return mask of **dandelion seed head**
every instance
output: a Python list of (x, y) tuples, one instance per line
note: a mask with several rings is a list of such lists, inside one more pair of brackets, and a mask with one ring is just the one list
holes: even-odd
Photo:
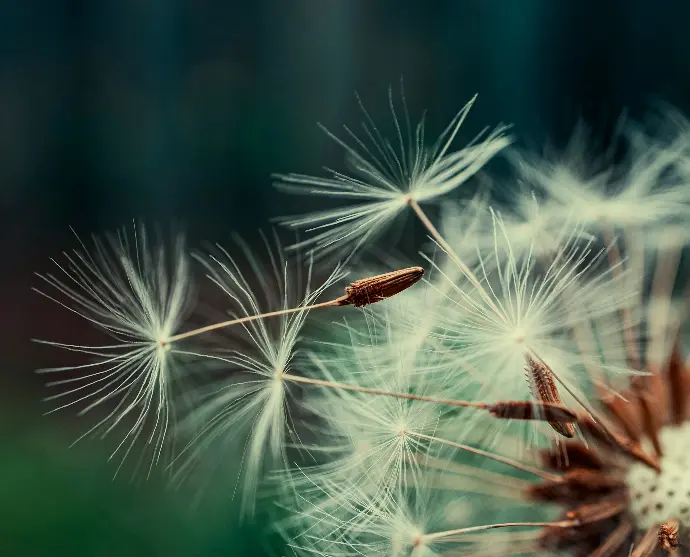
[[(566, 406), (579, 405), (591, 388), (588, 366), (595, 365), (609, 377), (626, 373), (625, 344), (618, 312), (632, 302), (632, 292), (615, 278), (625, 277), (624, 269), (617, 276), (605, 262), (605, 250), (593, 250), (593, 240), (583, 242), (577, 225), (562, 234), (564, 240), (550, 259), (543, 261), (531, 255), (529, 250), (519, 259), (512, 247), (512, 240), (499, 215), (494, 215), (494, 249), (484, 255), (473, 271), (460, 268), (456, 279), (430, 260), (435, 270), (447, 280), (439, 314), (433, 321), (435, 327), (428, 333), (443, 346), (444, 359), (433, 374), (454, 376), (456, 398), (473, 398), (485, 401), (512, 400), (533, 400), (531, 381), (524, 373), (526, 359), (535, 358), (555, 372), (557, 385)], [(461, 412), (457, 420), (446, 420), (444, 426), (467, 435), (486, 420), (482, 416)], [(539, 443), (539, 439), (554, 439), (544, 423), (525, 422), (515, 426), (524, 429), (530, 443)], [(578, 341), (582, 329), (588, 330), (597, 328), (600, 343), (607, 345), (608, 357), (604, 362), (598, 344)], [(486, 425), (495, 432), (487, 438), (486, 447), (500, 442), (501, 432), (512, 426), (507, 421), (497, 420)]]
[(310, 230), (315, 234), (293, 247), (309, 247), (322, 254), (347, 251), (350, 255), (382, 233), (412, 202), (423, 203), (438, 199), (462, 185), (473, 176), (497, 153), (511, 142), (504, 134), (506, 127), (499, 127), (486, 135), (482, 134), (467, 146), (457, 151), (451, 151), (451, 146), (474, 101), (467, 103), (452, 120), (433, 145), (426, 144), (424, 118), (412, 131), (404, 95), (402, 99), (403, 121), (399, 120), (391, 91), (389, 95), (389, 103), (396, 135), (394, 144), (384, 138), (370, 115), (359, 102), (365, 119), (362, 136), (358, 136), (345, 126), (346, 141), (327, 131), (328, 135), (345, 149), (351, 173), (331, 171), (331, 178), (322, 178), (297, 174), (277, 175), (277, 186), (287, 192), (315, 194), (329, 197), (351, 200), (352, 204), (331, 210), (324, 210), (300, 217), (281, 219), (290, 227)]
[[(684, 533), (690, 525), (690, 504), (686, 470), (690, 427), (688, 417), (690, 377), (680, 348), (677, 344), (663, 359), (664, 366), (648, 370), (650, 375), (634, 378), (618, 396), (599, 396), (592, 407), (598, 423), (607, 425), (609, 433), (591, 425), (583, 428), (584, 438), (543, 452), (538, 458), (537, 469), (556, 474), (553, 479), (529, 480), (524, 487), (523, 500), (534, 502), (528, 510), (553, 508), (551, 525), (529, 532), (507, 531), (501, 538), (507, 547), (522, 548), (531, 553), (546, 551), (591, 553), (605, 549), (612, 555), (628, 555), (631, 549), (651, 555), (662, 555), (675, 547), (681, 556), (688, 551), (688, 540)], [(495, 537), (481, 535), (474, 540), (468, 554), (477, 554), (494, 546)], [(496, 490), (502, 481), (498, 475), (492, 481)]]
[[(300, 391), (297, 386), (285, 379), (300, 364), (300, 337), (308, 312), (302, 310), (265, 319), (253, 320), (242, 324), (243, 342), (235, 347), (228, 347), (228, 337), (219, 338), (224, 343), (209, 355), (226, 372), (206, 388), (201, 388), (196, 394), (198, 401), (185, 419), (185, 429), (191, 439), (179, 458), (178, 477), (184, 478), (196, 469), (203, 473), (208, 465), (217, 467), (224, 456), (241, 454), (242, 509), (250, 514), (254, 508), (256, 492), (260, 479), (275, 466), (286, 466), (286, 445), (288, 441), (300, 444), (297, 426), (292, 417), (293, 399)], [(287, 261), (278, 243), (276, 250), (265, 240), (270, 262), (268, 266), (262, 265), (247, 245), (238, 239), (238, 245), (247, 261), (251, 274), (244, 272), (237, 260), (219, 246), (216, 254), (197, 256), (208, 272), (208, 276), (228, 297), (231, 307), (229, 314), (234, 318), (257, 315), (265, 312), (310, 306), (327, 289), (344, 277), (342, 269), (338, 266), (318, 288), (312, 290), (311, 261), (305, 278), (301, 276), (301, 261)], [(220, 450), (220, 457), (207, 454), (212, 447)], [(252, 288), (252, 284), (259, 284), (261, 289)]]
[(94, 237), (91, 251), (80, 240), (81, 248), (65, 254), (63, 261), (53, 260), (60, 273), (37, 275), (51, 288), (37, 291), (88, 322), (112, 339), (105, 344), (81, 345), (43, 340), (39, 342), (91, 357), (90, 363), (39, 370), (40, 373), (62, 373), (69, 377), (48, 383), (52, 387), (61, 387), (65, 390), (48, 400), (66, 400), (57, 408), (80, 407), (80, 415), (115, 402), (115, 408), (106, 410), (107, 414), (81, 437), (99, 432), (103, 437), (116, 429), (120, 423), (125, 424), (125, 435), (110, 457), (121, 455), (121, 465), (140, 437), (147, 431), (147, 445), (152, 448), (150, 467), (159, 461), (174, 416), (172, 383), (180, 379), (174, 365), (181, 357), (168, 341), (181, 325), (188, 312), (193, 293), (183, 239), (179, 236), (173, 240), (172, 248), (168, 250), (160, 237), (152, 240), (143, 226), (134, 226), (130, 232), (123, 230), (104, 239)]
[[(437, 405), (423, 400), (393, 397), (343, 389), (324, 389), (310, 394), (306, 404), (319, 419), (320, 427), (311, 427), (319, 442), (308, 448), (318, 463), (288, 471), (285, 476), (279, 476), (279, 483), (288, 483), (310, 500), (326, 498), (320, 508), (333, 508), (343, 504), (342, 498), (347, 499), (351, 490), (361, 492), (374, 506), (385, 506), (402, 489), (417, 485), (422, 461), (435, 451), (424, 436), (432, 435), (438, 426), (441, 411)], [(354, 336), (350, 345), (340, 344), (312, 355), (314, 371), (311, 375), (330, 381), (340, 381), (356, 388), (375, 389), (383, 392), (422, 395), (438, 395), (443, 393), (439, 386), (415, 380), (416, 368), (410, 369), (411, 361), (378, 356), (376, 348), (388, 352), (394, 344), (388, 342), (395, 333), (385, 323), (371, 322), (367, 350), (360, 350), (361, 335)], [(321, 494), (323, 486), (333, 483), (338, 493)]]

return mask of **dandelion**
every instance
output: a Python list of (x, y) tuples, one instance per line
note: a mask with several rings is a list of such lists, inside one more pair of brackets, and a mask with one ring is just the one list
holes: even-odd
[(384, 139), (375, 123), (360, 102), (364, 117), (363, 136), (359, 136), (348, 128), (344, 128), (350, 142), (341, 139), (326, 130), (327, 135), (344, 148), (352, 170), (350, 174), (331, 170), (332, 178), (323, 178), (297, 174), (277, 175), (277, 185), (288, 192), (305, 193), (356, 201), (356, 204), (319, 212), (302, 217), (284, 219), (285, 224), (295, 228), (317, 231), (315, 235), (294, 247), (308, 246), (323, 254), (347, 250), (351, 254), (372, 240), (390, 225), (396, 217), (410, 207), (419, 215), (423, 215), (420, 205), (440, 198), (462, 185), (475, 174), (497, 153), (511, 142), (504, 134), (506, 127), (500, 126), (486, 135), (480, 134), (472, 143), (457, 151), (451, 151), (453, 142), (475, 99), (470, 100), (455, 116), (431, 148), (425, 143), (425, 120), (421, 120), (412, 133), (404, 93), (402, 97), (404, 122), (398, 119), (391, 89), (389, 91), (389, 104), (396, 132), (397, 148)]
[[(133, 242), (123, 233), (67, 255), (57, 275), (40, 276), (54, 290), (43, 293), (115, 339), (98, 345), (41, 341), (94, 360), (43, 372), (69, 374), (50, 385), (68, 386), (61, 407), (105, 408), (106, 415), (89, 432), (107, 433), (124, 426), (126, 435), (115, 451), (125, 458), (139, 440), (155, 452), (152, 465), (160, 460), (164, 440), (185, 434), (185, 444), (172, 464), (180, 481), (195, 473), (209, 481), (208, 467), (226, 467), (221, 451), (237, 463), (243, 511), (251, 513), (262, 481), (273, 488), (272, 501), (292, 515), (277, 526), (297, 556), (474, 557), (565, 552), (600, 556), (689, 555), (690, 491), (686, 470), (690, 427), (690, 357), (684, 360), (681, 339), (690, 291), (675, 288), (688, 235), (682, 225), (690, 208), (688, 127), (676, 117), (670, 135), (652, 136), (648, 131), (627, 130), (625, 152), (594, 157), (586, 131), (580, 126), (563, 155), (514, 159), (521, 176), (510, 206), (498, 205), (483, 190), (454, 205), (445, 198), (468, 181), (510, 142), (502, 125), (457, 150), (453, 145), (475, 99), (460, 110), (432, 146), (426, 144), (424, 119), (412, 127), (403, 94), (401, 112), (388, 91), (395, 136), (389, 143), (365, 109), (362, 134), (345, 128), (344, 140), (325, 132), (344, 149), (351, 170), (323, 178), (292, 174), (278, 176), (278, 187), (347, 201), (342, 207), (284, 220), (289, 226), (314, 232), (293, 248), (309, 247), (309, 262), (290, 261), (265, 238), (269, 265), (262, 265), (249, 245), (237, 243), (246, 265), (224, 248), (195, 257), (229, 302), (225, 319), (193, 328), (184, 327), (191, 299), (189, 268), (179, 239), (171, 252), (150, 242), (143, 228), (135, 228)], [(409, 206), (434, 242), (423, 254), (431, 273), (418, 266), (389, 266), (351, 282), (335, 296), (328, 293), (346, 274), (340, 264), (314, 289), (313, 258), (344, 253), (348, 259), (386, 230)], [(346, 320), (322, 339), (305, 337), (306, 325), (315, 310), (350, 307)], [(443, 201), (439, 228), (421, 206)], [(180, 373), (180, 364), (204, 362), (204, 373)], [(178, 394), (187, 403), (182, 421)], [(396, 303), (378, 304), (396, 295)]]
[[(614, 436), (597, 432), (588, 445), (576, 441), (565, 444), (565, 453), (543, 452), (542, 467), (559, 475), (555, 479), (532, 483), (522, 495), (523, 500), (545, 503), (561, 510), (561, 516), (553, 523), (539, 528), (530, 536), (535, 552), (564, 552), (593, 555), (685, 555), (690, 549), (686, 532), (690, 526), (690, 492), (687, 485), (687, 447), (690, 440), (690, 424), (688, 420), (690, 401), (690, 375), (676, 346), (665, 368), (645, 381), (644, 388), (632, 387), (623, 393), (625, 398), (601, 398), (605, 411), (603, 417), (609, 424)], [(474, 552), (491, 547), (491, 541), (477, 538)], [(649, 414), (643, 409), (649, 404), (657, 421), (649, 423)], [(633, 446), (638, 448), (636, 459), (627, 449)], [(505, 541), (510, 544), (512, 537), (506, 536)]]
[[(646, 360), (647, 375), (633, 377), (628, 387), (616, 396), (599, 388), (596, 422), (586, 415), (581, 416), (579, 424), (585, 440), (564, 442), (557, 450), (549, 449), (542, 452), (538, 469), (555, 476), (539, 480), (536, 473), (528, 484), (522, 484), (522, 494), (515, 500), (545, 505), (558, 514), (552, 522), (534, 523), (534, 532), (504, 533), (500, 539), (505, 550), (519, 548), (535, 553), (550, 552), (595, 555), (685, 555), (690, 549), (686, 532), (690, 526), (690, 492), (687, 488), (687, 445), (690, 439), (690, 370), (682, 355), (680, 341), (681, 331), (676, 327), (676, 341), (659, 366), (656, 359)], [(489, 555), (496, 546), (496, 537), (479, 535), (468, 541), (467, 555)], [(495, 488), (505, 494), (503, 483), (494, 478)], [(486, 527), (504, 527), (497, 523)]]
[[(182, 323), (189, 309), (192, 295), (188, 264), (182, 238), (177, 236), (169, 253), (158, 245), (153, 246), (144, 227), (134, 226), (130, 238), (124, 230), (103, 240), (95, 237), (92, 253), (81, 243), (81, 249), (64, 254), (64, 261), (53, 260), (59, 273), (38, 275), (51, 289), (37, 291), (85, 320), (112, 339), (106, 343), (85, 345), (43, 340), (36, 341), (93, 358), (89, 363), (42, 369), (39, 373), (68, 375), (65, 379), (52, 380), (47, 386), (64, 388), (63, 392), (50, 396), (48, 400), (64, 401), (56, 410), (78, 406), (80, 416), (97, 408), (106, 408), (107, 414), (81, 437), (98, 432), (104, 436), (116, 429), (120, 423), (126, 423), (124, 437), (110, 457), (122, 452), (122, 462), (148, 428), (146, 442), (153, 450), (152, 465), (159, 460), (168, 429), (174, 418), (172, 395), (173, 382), (179, 379), (175, 364), (176, 354), (169, 342)], [(111, 401), (117, 401), (113, 409), (106, 405)]]

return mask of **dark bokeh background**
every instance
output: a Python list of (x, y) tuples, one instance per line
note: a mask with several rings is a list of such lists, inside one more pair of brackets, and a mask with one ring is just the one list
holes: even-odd
[(195, 245), (204, 240), (223, 241), (235, 230), (251, 241), (271, 217), (303, 211), (310, 202), (273, 191), (269, 174), (282, 171), (319, 172), (322, 165), (340, 166), (342, 154), (315, 126), (317, 120), (332, 128), (360, 120), (353, 93), (356, 89), (373, 115), (387, 119), (386, 88), (404, 76), (409, 105), (414, 118), (429, 108), (429, 130), (436, 134), (474, 92), (480, 95), (460, 139), (469, 139), (484, 126), (511, 121), (518, 136), (528, 144), (540, 144), (547, 138), (561, 144), (580, 117), (606, 138), (623, 108), (638, 117), (657, 101), (671, 102), (686, 113), (690, 111), (690, 3), (667, 0), (473, 0), (438, 2), (339, 0), (204, 0), (34, 1), (3, 2), (0, 11), (0, 222), (2, 243), (0, 305), (2, 367), (0, 383), (0, 556), (263, 556), (264, 525), (260, 520), (237, 527), (230, 498), (216, 497), (190, 510), (185, 492), (170, 491), (162, 480), (129, 483), (127, 475), (112, 480), (115, 465), (106, 462), (107, 446), (94, 441), (67, 448), (85, 426), (70, 412), (44, 417), (42, 380), (31, 370), (60, 363), (61, 353), (29, 343), (31, 337), (54, 338), (53, 332), (74, 326), (59, 309), (28, 290), (37, 282), (31, 273), (47, 269), (50, 257), (74, 245), (69, 226), (84, 234), (109, 230), (137, 219), (184, 227)]

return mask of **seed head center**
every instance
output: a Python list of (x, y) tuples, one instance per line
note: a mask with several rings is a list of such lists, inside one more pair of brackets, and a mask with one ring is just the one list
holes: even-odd
[(513, 338), (516, 343), (520, 345), (525, 343), (526, 333), (525, 330), (521, 327), (517, 327), (513, 333)]
[(690, 478), (687, 473), (690, 462), (690, 421), (680, 426), (666, 426), (658, 433), (664, 453), (660, 461), (661, 473), (657, 473), (640, 463), (633, 464), (628, 471), (626, 481), (630, 496), (630, 509), (639, 529), (643, 530), (671, 519), (677, 519), (683, 528), (690, 528)]
[(169, 352), (171, 349), (171, 344), (168, 339), (167, 337), (159, 337), (157, 340), (158, 350), (162, 352)]

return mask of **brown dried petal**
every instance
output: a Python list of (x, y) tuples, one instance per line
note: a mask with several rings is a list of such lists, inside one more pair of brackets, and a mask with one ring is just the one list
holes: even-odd
[(576, 520), (582, 524), (587, 524), (608, 519), (624, 512), (628, 503), (625, 497), (621, 497), (597, 503), (582, 505), (573, 510), (566, 513), (566, 519)]
[(655, 374), (651, 376), (637, 376), (632, 378), (631, 383), (631, 387), (636, 396), (636, 398), (641, 414), (644, 431), (651, 441), (655, 451), (658, 456), (662, 456), (662, 449), (658, 433), (663, 423), (663, 413), (665, 406), (662, 400), (663, 396), (659, 398), (660, 374)]
[(541, 455), (541, 461), (545, 467), (555, 470), (565, 470), (575, 468), (581, 468), (593, 470), (603, 470), (605, 466), (603, 461), (594, 451), (587, 447), (580, 441), (566, 441), (560, 444), (558, 450), (544, 450)]
[(635, 395), (629, 389), (621, 393), (626, 399), (608, 393), (600, 395), (600, 399), (608, 411), (615, 420), (624, 430), (627, 435), (634, 441), (639, 441), (643, 430), (642, 419), (638, 406), (630, 403), (630, 399), (633, 399)]
[(652, 525), (637, 542), (630, 555), (630, 557), (650, 557), (656, 548), (658, 543), (658, 529), (656, 525)]
[(661, 472), (660, 465), (658, 459), (653, 456), (646, 453), (638, 443), (613, 430), (610, 427), (604, 428), (600, 423), (596, 422), (588, 415), (580, 414), (578, 417), (578, 424), (580, 428), (600, 442), (617, 449), (632, 458), (647, 465), (656, 471)]
[(618, 478), (595, 471), (583, 469), (573, 469), (556, 481), (546, 481), (532, 485), (529, 491), (532, 498), (538, 500), (566, 503), (591, 501), (598, 500), (603, 496), (608, 496), (624, 489), (624, 483)]

